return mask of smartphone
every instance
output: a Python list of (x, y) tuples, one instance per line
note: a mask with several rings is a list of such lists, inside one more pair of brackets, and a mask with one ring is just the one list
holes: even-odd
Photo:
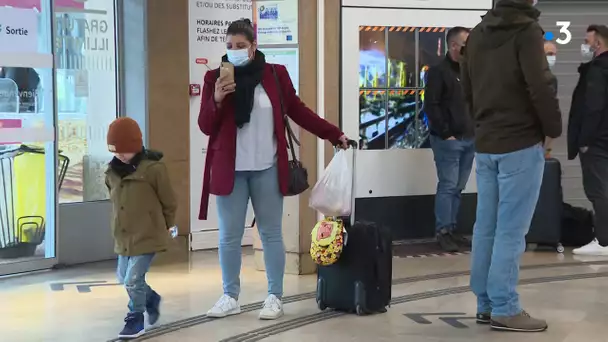
[(220, 78), (225, 79), (227, 83), (228, 82), (233, 83), (234, 81), (234, 65), (228, 62), (222, 62), (220, 68)]

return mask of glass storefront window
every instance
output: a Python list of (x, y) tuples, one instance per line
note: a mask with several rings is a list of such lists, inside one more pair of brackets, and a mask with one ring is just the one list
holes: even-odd
[(59, 163), (65, 169), (67, 158), (56, 158), (55, 137), (55, 117), (53, 101), (54, 88), (52, 62), (51, 18), (50, 0), (0, 0), (0, 20), (5, 31), (0, 52), (0, 274), (18, 272), (29, 268), (23, 264), (40, 264), (55, 258), (56, 187), (60, 186), (59, 176), (63, 171), (56, 168)]
[(0, 49), (0, 275), (49, 267), (56, 261), (55, 248), (56, 210), (57, 202), (62, 203), (103, 200), (108, 196), (104, 181), (104, 173), (111, 154), (107, 151), (106, 138), (107, 127), (117, 116), (117, 89), (115, 0), (0, 0), (0, 17), (3, 30), (22, 30), (12, 37), (3, 34)]
[(359, 42), (360, 46), (359, 61), (360, 115), (359, 127), (361, 144), (364, 149), (388, 149), (397, 148), (406, 149), (430, 147), (428, 121), (424, 109), (424, 89), (426, 82), (426, 74), (430, 66), (437, 64), (442, 60), (446, 52), (445, 40), (448, 28), (442, 27), (394, 27), (360, 26), (359, 31)]
[(71, 160), (59, 198), (60, 203), (67, 203), (102, 200), (107, 199), (108, 194), (104, 182), (104, 172), (111, 155), (107, 150), (106, 137), (107, 127), (117, 116), (117, 89), (115, 5), (114, 0), (90, 0), (86, 1), (64, 0), (55, 0), (55, 42), (54, 46), (56, 70), (58, 125), (58, 147)]

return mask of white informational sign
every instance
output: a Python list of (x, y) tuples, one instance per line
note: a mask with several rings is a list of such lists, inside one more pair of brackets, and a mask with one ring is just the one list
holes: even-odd
[(297, 94), (298, 93), (299, 77), (299, 50), (296, 46), (296, 48), (269, 48), (260, 50), (265, 54), (267, 63), (280, 64), (286, 67)]
[(298, 0), (257, 0), (255, 3), (255, 16), (254, 20), (257, 30), (257, 39), (259, 45), (265, 45), (298, 44)]
[(191, 80), (201, 83), (205, 72), (207, 69), (206, 65), (213, 69), (218, 67), (226, 50), (226, 45), (225, 41), (227, 28), (232, 22), (244, 18), (252, 18), (252, 0), (190, 0), (189, 17), (190, 21), (189, 46), (191, 63)]
[(6, 7), (0, 7), (0, 52), (19, 53), (34, 53), (38, 52), (38, 13), (33, 9), (26, 9)]
[[(226, 50), (225, 38), (227, 29), (231, 22), (244, 18), (252, 19), (253, 9), (252, 0), (189, 0), (189, 46), (190, 68), (190, 83), (203, 85), (204, 76), (207, 71), (218, 67)], [(217, 211), (214, 198), (212, 195), (209, 203), (208, 220), (202, 222), (198, 219), (208, 138), (200, 130), (198, 126), (198, 118), (201, 102), (201, 96), (191, 97), (190, 106), (190, 226), (192, 233), (218, 229)], [(212, 235), (212, 237), (205, 237), (208, 243), (217, 245), (217, 238)], [(251, 222), (249, 217), (247, 222)], [(215, 246), (206, 246), (210, 248)]]
[(486, 10), (493, 8), (493, 0), (426, 0), (346, 0), (342, 0), (342, 7), (354, 7), (387, 8), (393, 9), (402, 8), (441, 9), (467, 9), (471, 10), (475, 9)]

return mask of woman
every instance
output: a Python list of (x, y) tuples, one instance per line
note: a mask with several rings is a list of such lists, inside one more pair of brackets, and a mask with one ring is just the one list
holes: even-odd
[(227, 30), (227, 53), (222, 60), (234, 64), (234, 81), (228, 77), (220, 77), (217, 69), (205, 74), (201, 108), (198, 120), (201, 131), (209, 137), (199, 219), (206, 220), (209, 194), (217, 195), (220, 240), (219, 252), (224, 294), (208, 313), (209, 317), (224, 317), (240, 313), (238, 299), (240, 290), (241, 244), (249, 199), (251, 199), (263, 248), (268, 284), (268, 296), (259, 315), (260, 319), (277, 319), (283, 315), (282, 303), (285, 256), (282, 233), (283, 196), (287, 193), (288, 181), (288, 149), (281, 105), (282, 101), (287, 115), (303, 128), (336, 145), (347, 148), (348, 139), (338, 128), (322, 119), (305, 106), (297, 96), (285, 66), (266, 64), (264, 54), (258, 50), (251, 21), (244, 19), (232, 23)]

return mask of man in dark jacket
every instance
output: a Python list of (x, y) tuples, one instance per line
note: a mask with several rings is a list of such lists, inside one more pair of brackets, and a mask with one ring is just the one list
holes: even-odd
[(438, 183), (435, 201), (436, 234), (439, 245), (447, 252), (457, 252), (460, 245), (467, 245), (471, 243), (455, 233), (461, 197), (461, 193), (465, 187), (469, 178), (474, 158), (474, 131), (472, 121), (465, 102), (460, 81), (460, 66), (461, 50), (467, 40), (470, 30), (463, 27), (454, 27), (448, 31), (447, 36), (448, 53), (443, 61), (429, 69), (425, 93), (425, 102), (424, 106), (430, 122), (431, 135), (430, 139), (437, 171)]
[(550, 69), (548, 75), (552, 89), (556, 97), (558, 92), (558, 82), (557, 78), (552, 71), (557, 63), (557, 48), (556, 44), (551, 41), (544, 41), (544, 49), (548, 64)]
[(608, 256), (608, 250), (608, 27), (601, 25), (593, 25), (588, 28), (585, 41), (582, 47), (583, 58), (592, 58), (591, 62), (583, 63), (579, 68), (580, 77), (573, 95), (568, 126), (568, 155), (570, 160), (575, 159), (579, 155), (582, 167), (583, 185), (586, 195), (593, 206), (595, 213), (595, 239), (583, 247), (573, 250), (573, 254)]
[(472, 30), (465, 48), (462, 65), (462, 83), (465, 96), (472, 109), (475, 124), (476, 166), (478, 197), (477, 215), (473, 238), (471, 284), (478, 301), (478, 322), (491, 324), (491, 328), (499, 330), (533, 332), (546, 330), (548, 324), (543, 320), (532, 318), (521, 308), (517, 291), (520, 258), (525, 248), (525, 236), (529, 229), (539, 194), (545, 163), (543, 145), (546, 137), (555, 138), (561, 135), (562, 125), (558, 102), (550, 84), (548, 63), (543, 48), (543, 32), (538, 23), (540, 12), (533, 7), (534, 0), (500, 0), (493, 9), (484, 16), (481, 23)]

